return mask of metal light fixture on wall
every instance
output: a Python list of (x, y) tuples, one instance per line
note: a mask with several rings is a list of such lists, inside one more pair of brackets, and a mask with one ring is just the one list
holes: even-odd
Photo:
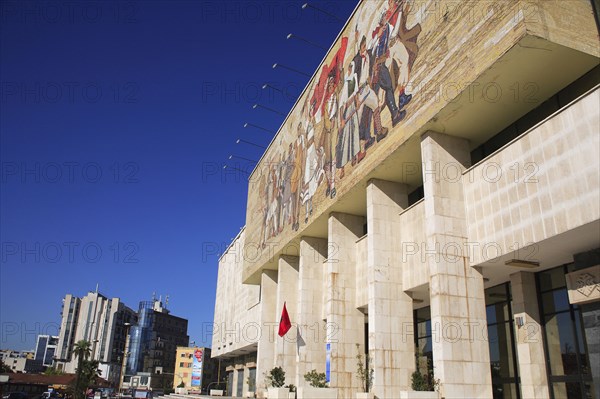
[(249, 141), (242, 139), (238, 138), (237, 140), (236, 138), (236, 144), (238, 144), (242, 143), (254, 146), (262, 149), (266, 149), (266, 147)]
[(286, 37), (288, 40), (292, 38), (294, 38), (304, 42), (308, 44), (321, 49), (325, 51), (327, 51), (327, 48), (302, 37), (295, 34), (289, 33)]
[(290, 67), (279, 63), (274, 63), (272, 67), (273, 69), (280, 68), (286, 69), (291, 71), (302, 75), (310, 78), (312, 76), (306, 73)]
[(244, 173), (248, 175), (250, 175), (250, 173), (249, 172), (238, 168), (233, 166), (228, 165), (224, 165), (223, 168), (224, 169), (229, 169), (238, 171)]
[(262, 89), (264, 90), (268, 88), (270, 88), (283, 94), (284, 93), (283, 90), (278, 88), (274, 86), (269, 84), (270, 83), (265, 83), (264, 85), (263, 83)]
[(516, 259), (512, 259), (505, 262), (505, 265), (510, 266), (516, 267), (531, 268), (536, 268), (540, 266), (539, 262), (523, 260)]
[(253, 127), (258, 129), (266, 131), (270, 133), (275, 134), (276, 132), (260, 126), (251, 123), (245, 122), (243, 126), (245, 128), (249, 127)]
[(344, 22), (344, 20), (343, 20), (334, 14), (315, 6), (309, 3), (306, 3), (302, 5), (301, 9), (311, 8), (323, 14), (327, 15), (336, 20), (340, 22)]
[(234, 158), (243, 160), (254, 163), (257, 163), (257, 161), (247, 158), (239, 156), (233, 155), (229, 155), (228, 159), (231, 160)]
[(274, 109), (264, 106), (260, 104), (257, 103), (252, 106), (253, 109), (261, 108), (277, 114), (282, 116), (286, 116), (285, 114), (278, 111)]

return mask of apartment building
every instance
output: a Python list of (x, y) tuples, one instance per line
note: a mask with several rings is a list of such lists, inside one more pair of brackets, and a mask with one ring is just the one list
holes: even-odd
[(60, 330), (55, 355), (57, 368), (67, 373), (75, 373), (77, 365), (77, 360), (73, 353), (74, 345), (82, 339), (91, 343), (91, 353), (89, 359), (99, 361), (101, 373), (101, 377), (114, 384), (118, 383), (120, 375), (127, 330), (127, 324), (133, 324), (136, 319), (136, 313), (124, 304), (119, 298), (107, 298), (96, 290), (81, 298), (76, 297), (68, 293), (63, 300)]

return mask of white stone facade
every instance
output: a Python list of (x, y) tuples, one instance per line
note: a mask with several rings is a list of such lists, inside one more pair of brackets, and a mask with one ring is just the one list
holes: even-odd
[[(377, 398), (413, 397), (413, 372), (425, 369), (432, 375), (440, 398), (556, 398), (600, 395), (598, 368), (588, 359), (598, 359), (595, 337), (600, 326), (589, 321), (599, 302), (592, 297), (579, 308), (575, 302), (553, 303), (550, 293), (566, 293), (566, 271), (595, 267), (600, 242), (600, 96), (598, 73), (585, 68), (558, 82), (549, 71), (535, 70), (534, 55), (516, 45), (503, 59), (494, 50), (492, 39), (477, 51), (498, 76), (540, 76), (537, 84), (548, 83), (548, 92), (536, 107), (508, 101), (498, 106), (501, 122), (488, 112), (489, 127), (480, 115), (491, 105), (478, 97), (467, 103), (448, 104), (427, 122), (410, 126), (412, 135), (398, 129), (389, 134), (407, 134), (406, 141), (395, 150), (388, 146), (372, 172), (346, 178), (335, 202), (291, 239), (272, 246), (278, 249), (267, 262), (259, 262), (244, 249), (257, 248), (262, 238), (252, 236), (250, 229), (241, 232), (220, 260), (212, 354), (228, 362), (230, 371), (256, 369), (256, 396), (266, 396), (265, 374), (278, 365), (286, 371), (286, 384), (308, 387), (303, 375), (309, 371), (328, 372), (329, 385), (340, 398), (353, 398), (365, 388), (357, 376), (357, 354), (369, 355), (374, 378), (370, 390)], [(565, 333), (555, 327), (566, 313), (579, 320), (573, 330), (578, 335), (578, 356), (560, 346)], [(542, 41), (537, 23), (527, 27), (540, 43), (550, 39), (568, 47), (571, 33), (567, 28), (556, 39), (546, 32)], [(285, 301), (293, 327), (284, 338), (277, 336), (277, 325)], [(242, 333), (244, 326), (259, 325), (261, 333), (251, 337)], [(416, 177), (397, 172), (417, 163)], [(577, 377), (562, 378), (574, 363), (579, 369)], [(589, 291), (600, 284), (588, 276), (584, 288)], [(558, 20), (553, 18), (545, 27), (552, 32)], [(235, 330), (240, 342), (226, 338)], [(554, 3), (544, 2), (548, 13)], [(236, 376), (231, 393), (236, 396)]]

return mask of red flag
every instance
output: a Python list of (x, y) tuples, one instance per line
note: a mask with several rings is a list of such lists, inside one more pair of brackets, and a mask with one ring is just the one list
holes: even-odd
[(282, 337), (289, 331), (291, 327), (291, 323), (289, 317), (286, 307), (286, 303), (284, 301), (284, 304), (280, 321), (279, 326), (279, 330), (278, 334), (281, 338)]

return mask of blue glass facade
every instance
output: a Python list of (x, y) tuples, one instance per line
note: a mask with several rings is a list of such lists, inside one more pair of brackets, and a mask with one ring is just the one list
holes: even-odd
[(138, 316), (138, 323), (130, 329), (130, 352), (127, 363), (126, 374), (134, 374), (143, 370), (144, 360), (144, 355), (150, 350), (153, 337), (153, 320), (154, 318), (153, 301), (143, 301), (139, 303)]

